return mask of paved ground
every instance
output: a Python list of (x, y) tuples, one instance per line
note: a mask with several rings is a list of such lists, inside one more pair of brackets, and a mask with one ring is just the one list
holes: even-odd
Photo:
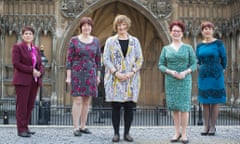
[[(90, 135), (83, 135), (80, 137), (74, 137), (72, 133), (72, 127), (68, 126), (30, 126), (31, 130), (37, 133), (30, 138), (26, 138), (18, 137), (16, 131), (16, 126), (12, 125), (0, 125), (0, 144), (112, 144), (111, 140), (113, 135), (113, 131), (112, 127), (88, 127), (94, 133)], [(215, 136), (200, 136), (200, 132), (202, 131), (202, 127), (196, 126), (188, 127), (188, 138), (191, 144), (240, 144), (240, 126), (217, 126), (217, 132)], [(131, 132), (132, 137), (133, 136), (134, 140), (133, 144), (169, 144), (169, 141), (172, 136), (174, 132), (173, 126), (168, 126), (164, 127), (132, 127)], [(121, 135), (121, 140), (119, 144), (127, 144), (128, 142), (123, 141)], [(121, 133), (123, 130), (121, 127)]]

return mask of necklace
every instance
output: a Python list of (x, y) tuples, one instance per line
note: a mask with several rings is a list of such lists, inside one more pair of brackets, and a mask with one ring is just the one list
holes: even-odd
[(215, 40), (215, 38), (209, 37), (210, 38), (205, 38), (204, 41), (205, 43), (209, 43)]
[(91, 43), (93, 38), (92, 36), (88, 35), (87, 36), (79, 35), (80, 42), (81, 41), (85, 43)]

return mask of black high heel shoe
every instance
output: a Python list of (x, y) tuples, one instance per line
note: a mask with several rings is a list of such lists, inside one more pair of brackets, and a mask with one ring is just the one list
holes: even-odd
[(208, 135), (209, 133), (209, 129), (205, 132), (201, 132), (201, 135), (204, 136)]
[(214, 136), (216, 131), (216, 127), (214, 130), (215, 131), (212, 131), (208, 132), (209, 137), (210, 136)]
[(171, 139), (170, 142), (174, 143), (179, 141), (181, 137), (181, 133), (176, 139)]
[(189, 142), (189, 140), (187, 138), (186, 140), (182, 140), (182, 143), (184, 144), (188, 144)]

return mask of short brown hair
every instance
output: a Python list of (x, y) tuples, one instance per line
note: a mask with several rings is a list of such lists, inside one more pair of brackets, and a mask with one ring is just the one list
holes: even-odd
[(88, 24), (92, 26), (90, 27), (93, 27), (93, 22), (91, 17), (82, 17), (80, 20), (79, 24), (80, 23), (79, 27), (81, 32), (81, 29), (84, 24)]
[(202, 32), (205, 27), (206, 27), (215, 29), (215, 27), (213, 23), (209, 21), (204, 21), (206, 22), (202, 22), (201, 26), (201, 30)]
[(130, 18), (125, 15), (117, 15), (114, 20), (113, 25), (113, 29), (116, 33), (117, 31), (117, 25), (122, 23), (126, 23), (127, 25), (128, 30), (131, 26), (131, 22)]
[(31, 31), (34, 35), (35, 31), (33, 28), (34, 27), (29, 26), (24, 26), (22, 29), (22, 34), (26, 33), (24, 32), (27, 31)]
[(171, 29), (175, 26), (177, 26), (181, 28), (182, 32), (186, 31), (185, 30), (185, 24), (183, 22), (179, 21), (174, 21), (170, 24), (169, 29), (171, 31), (173, 30)]

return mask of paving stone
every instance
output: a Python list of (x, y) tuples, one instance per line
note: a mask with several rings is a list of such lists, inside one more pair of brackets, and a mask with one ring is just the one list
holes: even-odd
[[(72, 126), (30, 126), (31, 130), (37, 133), (30, 138), (24, 138), (17, 136), (16, 126), (12, 125), (0, 125), (0, 144), (112, 144), (111, 140), (113, 136), (113, 128), (109, 126), (110, 127), (102, 126), (97, 126), (89, 127), (92, 133), (90, 135), (84, 134), (80, 137), (73, 136)], [(187, 130), (189, 140), (191, 144), (240, 144), (240, 126), (218, 126), (217, 131), (215, 136), (201, 136), (200, 133), (204, 127), (201, 126), (189, 126)], [(170, 140), (174, 133), (174, 126), (161, 126), (159, 127), (132, 127), (130, 133), (134, 139), (134, 142), (131, 144), (170, 144)], [(123, 140), (123, 129), (121, 126), (120, 133), (121, 139), (119, 144), (127, 144), (130, 143)], [(180, 142), (175, 144), (182, 144)]]

